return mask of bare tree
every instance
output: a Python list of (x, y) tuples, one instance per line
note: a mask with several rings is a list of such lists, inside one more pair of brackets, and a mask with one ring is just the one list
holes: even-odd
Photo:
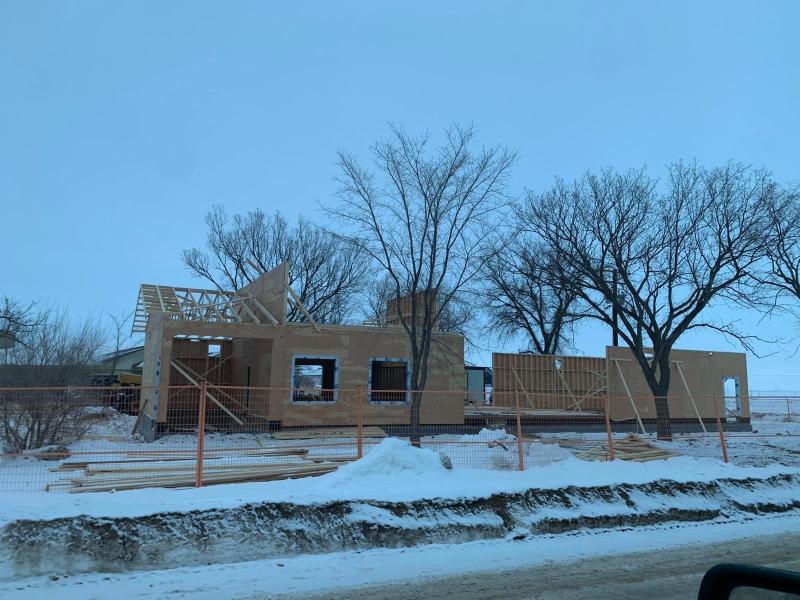
[(546, 245), (536, 241), (533, 236), (521, 232), (486, 264), (483, 275), (484, 284), (481, 293), (488, 318), (488, 329), (499, 337), (514, 338), (523, 333), (529, 350), (538, 354), (562, 354), (570, 345), (571, 335), (577, 322), (586, 315), (580, 311), (577, 290)]
[(339, 151), (339, 205), (329, 208), (350, 230), (347, 240), (365, 252), (389, 279), (391, 291), (399, 307), (403, 296), (412, 297), (408, 311), (399, 311), (399, 320), (409, 339), (411, 355), (411, 391), (410, 426), (412, 443), (419, 444), (421, 395), (427, 383), (433, 332), (442, 316), (473, 281), (493, 252), (488, 233), (496, 229), (496, 210), (505, 200), (505, 187), (516, 154), (500, 147), (485, 148), (473, 153), (470, 147), (475, 135), (474, 129), (454, 126), (445, 132), (445, 141), (439, 148), (431, 149), (428, 135), (417, 138), (392, 125), (390, 137), (371, 146), (374, 169), (364, 168), (349, 152)]
[(86, 383), (87, 367), (97, 361), (99, 354), (106, 342), (105, 332), (97, 320), (91, 317), (80, 323), (72, 322), (64, 310), (45, 308), (36, 313), (34, 325), (18, 335), (18, 344), (0, 354), (0, 366), (5, 367), (0, 382), (1, 386), (70, 386)]
[(67, 387), (85, 385), (89, 365), (95, 363), (106, 338), (102, 329), (93, 318), (77, 324), (70, 322), (65, 312), (51, 309), (44, 309), (35, 315), (34, 325), (19, 334), (19, 344), (0, 353), (0, 387), (59, 387), (48, 391), (44, 397), (37, 393), (26, 394), (20, 391), (15, 394), (0, 393), (0, 437), (5, 450), (15, 452), (55, 444), (69, 443), (80, 437), (89, 425), (89, 417), (79, 391)]
[[(793, 188), (784, 190), (776, 196), (770, 207), (770, 216), (771, 232), (767, 255), (766, 266), (758, 275), (759, 282), (774, 293), (773, 306), (778, 309), (787, 311), (797, 315), (796, 303), (800, 298), (800, 189)], [(786, 303), (787, 298), (795, 302)]]
[(765, 254), (769, 227), (769, 201), (777, 191), (769, 173), (734, 164), (708, 170), (693, 164), (671, 164), (663, 190), (642, 170), (619, 173), (609, 170), (587, 175), (571, 185), (559, 182), (542, 194), (529, 194), (525, 216), (530, 229), (546, 241), (556, 260), (576, 283), (577, 296), (585, 302), (592, 317), (609, 325), (631, 349), (655, 398), (658, 435), (664, 439), (672, 438), (667, 398), (671, 375), (670, 352), (681, 335), (698, 328), (712, 329), (748, 345), (753, 338), (737, 330), (734, 322), (713, 319), (710, 309), (724, 301), (753, 302), (754, 290), (748, 286), (753, 268)]
[[(393, 282), (390, 277), (385, 275), (381, 277), (374, 277), (365, 291), (362, 313), (364, 322), (372, 326), (383, 327), (387, 326), (387, 309), (390, 302), (396, 298)], [(471, 294), (461, 293), (463, 294), (454, 295), (448, 305), (441, 310), (436, 325), (439, 331), (461, 334), (465, 339), (466, 344), (470, 344), (470, 326), (476, 317), (475, 304)], [(412, 292), (408, 291), (401, 296), (410, 296)]]
[(120, 352), (123, 350), (123, 346), (133, 335), (130, 330), (130, 324), (134, 314), (133, 312), (124, 312), (116, 315), (112, 314), (108, 316), (111, 326), (111, 333), (109, 337), (109, 343), (112, 353), (112, 363), (110, 373), (111, 378), (115, 375)]
[[(289, 262), (289, 282), (314, 318), (321, 323), (342, 323), (352, 314), (354, 300), (364, 285), (367, 259), (359, 249), (321, 229), (302, 217), (293, 226), (278, 212), (270, 216), (258, 209), (228, 218), (222, 206), (215, 206), (206, 217), (208, 228), (206, 250), (195, 248), (183, 251), (182, 260), (194, 275), (205, 279), (220, 289), (239, 289), (257, 278), (261, 272), (270, 270), (283, 262)], [(289, 321), (302, 321), (305, 317), (296, 306), (288, 314)]]
[(36, 304), (32, 302), (27, 304), (23, 304), (6, 296), (4, 296), (0, 305), (0, 350), (8, 349), (19, 343), (22, 338), (36, 326), (40, 318), (36, 311)]

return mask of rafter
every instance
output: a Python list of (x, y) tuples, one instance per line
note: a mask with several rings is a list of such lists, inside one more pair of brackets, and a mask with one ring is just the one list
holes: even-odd
[(141, 284), (133, 324), (133, 332), (144, 332), (151, 313), (162, 313), (172, 320), (201, 321), (215, 323), (234, 323), (251, 322), (259, 325), (266, 324), (258, 317), (259, 313), (264, 315), (273, 326), (279, 323), (256, 298), (249, 293), (147, 284)]

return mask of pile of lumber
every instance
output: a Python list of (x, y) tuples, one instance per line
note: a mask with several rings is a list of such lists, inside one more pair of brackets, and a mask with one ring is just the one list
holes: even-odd
[[(296, 430), (284, 430), (273, 433), (273, 438), (280, 440), (312, 439), (335, 438), (356, 438), (358, 435), (358, 427), (335, 428), (323, 428)], [(362, 428), (362, 437), (377, 438), (385, 438), (387, 434), (384, 430), (376, 426), (366, 426)]]
[[(90, 461), (66, 461), (50, 470), (56, 472), (71, 472), (66, 478), (47, 486), (45, 490), (61, 490), (73, 493), (129, 490), (153, 487), (189, 487), (195, 485), (197, 466), (195, 453), (183, 451), (145, 452), (123, 452), (118, 459)], [(356, 458), (348, 456), (308, 456), (308, 450), (300, 448), (243, 450), (236, 452), (211, 451), (205, 454), (203, 462), (203, 484), (212, 484), (275, 480), (322, 475), (336, 470), (340, 465)]]
[[(527, 407), (519, 410), (520, 416), (541, 417), (549, 416), (556, 417), (595, 416), (603, 413), (597, 410), (579, 410), (552, 408), (546, 408), (538, 409)], [(474, 405), (465, 407), (465, 416), (477, 417), (484, 416), (499, 416), (516, 417), (516, 410), (514, 407), (493, 406), (486, 406)]]
[[(656, 446), (632, 433), (629, 436), (623, 439), (614, 441), (613, 445), (616, 459), (629, 461), (644, 462), (667, 459), (677, 454)], [(602, 444), (590, 447), (575, 454), (576, 458), (593, 461), (605, 461), (608, 457), (608, 445)]]

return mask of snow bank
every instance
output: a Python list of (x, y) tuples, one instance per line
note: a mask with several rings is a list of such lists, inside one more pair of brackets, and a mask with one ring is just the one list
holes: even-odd
[[(649, 483), (529, 490), (511, 494), (497, 494), (484, 498), (445, 498), (407, 502), (348, 500), (312, 505), (263, 501), (234, 508), (184, 512), (165, 512), (144, 517), (100, 518), (83, 516), (70, 518), (13, 522), (0, 529), (0, 580), (38, 575), (118, 571), (237, 562), (265, 558), (381, 547), (405, 547), (511, 537), (546, 535), (592, 529), (650, 526), (661, 523), (739, 520), (800, 511), (800, 475), (781, 475), (763, 479), (730, 480), (680, 484), (662, 480)], [(436, 476), (448, 479), (449, 472), (436, 471)], [(423, 466), (426, 478), (433, 472)], [(372, 476), (358, 481), (375, 481)]]
[[(34, 492), (0, 492), (0, 528), (6, 522), (21, 519), (49, 519), (82, 515), (101, 517), (142, 516), (160, 513), (238, 507), (246, 504), (269, 501), (309, 505), (341, 500), (369, 500), (399, 502), (443, 498), (484, 498), (496, 493), (516, 493), (531, 489), (554, 489), (572, 486), (597, 486), (627, 483), (636, 484), (665, 480), (680, 482), (706, 482), (721, 478), (735, 479), (764, 478), (779, 474), (800, 474), (800, 469), (782, 466), (760, 467), (739, 467), (711, 459), (675, 457), (668, 460), (639, 463), (618, 461), (608, 462), (587, 462), (572, 458), (550, 465), (530, 468), (523, 472), (464, 469), (447, 470), (433, 464), (432, 451), (411, 449), (430, 468), (426, 470), (414, 462), (405, 463), (411, 467), (398, 475), (384, 468), (389, 457), (369, 459), (383, 444), (396, 445), (390, 438), (372, 450), (361, 460), (330, 474), (320, 477), (281, 481), (229, 484), (201, 488), (175, 489), (155, 488), (114, 493), (62, 494)], [(361, 471), (362, 465), (372, 461), (382, 464)], [(404, 453), (410, 449), (400, 441)]]
[(365, 455), (362, 459), (343, 466), (325, 478), (327, 484), (340, 487), (353, 484), (357, 485), (361, 479), (379, 477), (390, 477), (394, 479), (402, 479), (411, 476), (435, 476), (443, 474), (446, 470), (438, 453), (432, 450), (413, 447), (409, 442), (395, 438), (387, 438)]
[(702, 543), (742, 543), (744, 539), (777, 535), (800, 530), (800, 516), (782, 516), (743, 521), (676, 524), (669, 524), (631, 529), (627, 528), (560, 535), (532, 536), (520, 541), (509, 542), (504, 539), (483, 540), (467, 543), (420, 546), (411, 551), (406, 548), (355, 550), (325, 554), (243, 561), (235, 564), (208, 565), (120, 574), (94, 573), (55, 580), (48, 576), (0, 582), (0, 596), (17, 600), (40, 600), (45, 597), (66, 600), (114, 598), (128, 597), (143, 600), (161, 600), (168, 595), (186, 600), (230, 600), (255, 597), (284, 598), (284, 594), (291, 594), (291, 598), (328, 597), (335, 593), (341, 598), (366, 595), (362, 590), (352, 591), (355, 587), (381, 585), (401, 586), (403, 582), (418, 582), (425, 579), (534, 568), (558, 562), (567, 562), (600, 556), (610, 561), (625, 563), (625, 553), (684, 548)]
[(512, 442), (516, 440), (515, 436), (506, 432), (505, 429), (488, 429), (484, 428), (477, 434), (472, 435), (468, 434), (460, 437), (460, 442), (485, 442), (489, 443), (495, 441)]

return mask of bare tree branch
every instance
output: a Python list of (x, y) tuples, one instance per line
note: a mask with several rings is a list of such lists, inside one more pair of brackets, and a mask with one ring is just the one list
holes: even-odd
[(413, 136), (392, 125), (390, 138), (375, 143), (370, 149), (374, 165), (373, 171), (361, 166), (354, 156), (344, 151), (339, 152), (339, 203), (327, 209), (349, 229), (341, 236), (366, 253), (388, 282), (398, 307), (405, 296), (413, 297), (407, 314), (400, 310), (400, 322), (410, 341), (412, 366), (411, 438), (418, 444), (421, 394), (427, 383), (429, 361), (434, 330), (448, 313), (454, 314), (458, 300), (496, 251), (488, 234), (498, 227), (491, 217), (507, 201), (505, 191), (510, 171), (517, 154), (501, 147), (484, 148), (474, 153), (471, 149), (475, 134), (474, 128), (454, 125), (445, 131), (445, 141), (437, 148), (431, 148), (429, 136)]
[(486, 264), (482, 277), (484, 285), (480, 295), (489, 318), (487, 327), (497, 338), (516, 339), (522, 332), (527, 342), (527, 350), (540, 354), (559, 354), (569, 348), (575, 325), (587, 315), (582, 313), (574, 283), (568, 279), (566, 271), (559, 268), (552, 252), (535, 237), (518, 228), (513, 236), (513, 240)]
[[(690, 329), (704, 327), (726, 333), (741, 341), (745, 340), (732, 324), (710, 321), (708, 309), (724, 301), (758, 305), (758, 288), (753, 285), (752, 274), (768, 249), (769, 205), (778, 190), (769, 173), (730, 163), (721, 168), (705, 169), (695, 164), (672, 163), (662, 188), (643, 170), (620, 173), (607, 169), (598, 174), (589, 173), (571, 185), (560, 181), (542, 194), (529, 194), (524, 217), (530, 231), (543, 237), (560, 267), (568, 273), (591, 316), (615, 329), (632, 351), (656, 400), (659, 436), (671, 437), (669, 414), (666, 398), (670, 384), (670, 352), (679, 338)], [(612, 281), (614, 272), (618, 278), (618, 290)]]
[[(261, 271), (268, 271), (285, 261), (289, 263), (289, 281), (315, 320), (322, 323), (344, 323), (353, 312), (354, 300), (363, 287), (368, 259), (360, 249), (324, 231), (301, 217), (293, 227), (279, 213), (269, 216), (259, 209), (229, 219), (221, 206), (215, 206), (206, 218), (208, 229), (206, 250), (194, 248), (184, 251), (182, 257), (184, 263), (194, 275), (205, 279), (219, 289), (240, 289), (261, 275), (250, 263), (256, 264)], [(292, 307), (288, 315), (289, 321), (299, 321), (306, 318), (297, 307)]]

